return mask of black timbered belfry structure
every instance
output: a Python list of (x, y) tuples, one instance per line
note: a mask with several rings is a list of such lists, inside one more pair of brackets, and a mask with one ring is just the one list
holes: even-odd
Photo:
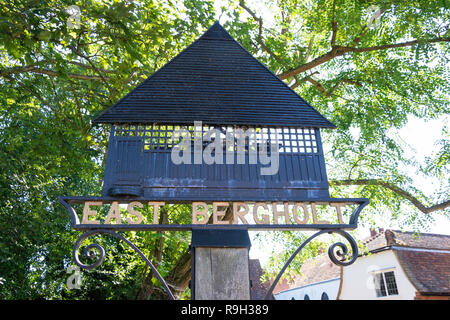
[[(329, 198), (328, 184), (320, 133), (320, 128), (335, 128), (335, 126), (297, 94), (232, 38), (217, 21), (202, 36), (169, 62), (94, 120), (95, 124), (111, 124), (111, 129), (102, 195), (111, 197), (130, 196), (169, 201), (195, 200), (254, 201), (290, 200)], [(260, 162), (251, 161), (252, 143), (246, 140), (240, 162), (237, 154), (220, 164), (208, 164), (194, 161), (196, 149), (191, 149), (192, 154), (190, 163), (174, 163), (171, 159), (171, 152), (175, 145), (179, 144), (184, 135), (173, 134), (181, 130), (192, 137), (199, 136), (206, 140), (205, 135), (212, 128), (219, 130), (223, 136), (253, 129), (254, 135), (244, 138), (256, 141), (255, 147), (261, 141), (276, 142), (279, 147), (278, 167), (275, 174), (261, 175), (261, 169), (268, 166)], [(224, 151), (238, 151), (237, 141), (234, 145), (223, 146)]]

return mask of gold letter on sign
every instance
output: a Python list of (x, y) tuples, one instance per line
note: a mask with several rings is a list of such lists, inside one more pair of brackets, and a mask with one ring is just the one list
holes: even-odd
[(165, 202), (149, 202), (148, 205), (153, 205), (153, 224), (158, 224), (158, 220), (159, 216), (158, 217), (159, 211), (159, 207), (165, 205)]
[[(248, 221), (243, 217), (248, 213), (249, 209), (249, 208), (247, 204), (242, 202), (237, 202), (233, 203), (233, 224), (238, 224), (238, 216), (242, 222), (242, 223), (247, 224), (248, 224)], [(240, 211), (241, 206), (242, 207), (244, 207), (244, 210)]]
[(101, 222), (97, 220), (89, 220), (89, 216), (93, 216), (97, 215), (97, 211), (95, 210), (90, 210), (90, 206), (101, 206), (103, 202), (99, 202), (95, 201), (94, 202), (88, 201), (89, 202), (85, 202), (85, 205), (83, 211), (82, 224), (98, 224)]
[(341, 207), (345, 207), (346, 205), (346, 203), (330, 203), (330, 206), (332, 206), (336, 208), (338, 217), (338, 220), (340, 224), (344, 224), (342, 216)]
[[(208, 221), (208, 205), (204, 202), (193, 202), (192, 205), (192, 224), (206, 224)], [(199, 215), (203, 217), (203, 221), (199, 221), (197, 217), (199, 216)], [(199, 205), (200, 206), (204, 208), (201, 210), (198, 209)]]
[(279, 219), (277, 219), (281, 216), (284, 216), (285, 218), (285, 223), (288, 224), (290, 223), (288, 205), (288, 203), (284, 203), (284, 210), (282, 211), (277, 211), (277, 204), (275, 201), (272, 205), (274, 224), (279, 224)]
[[(219, 218), (217, 217), (224, 217), (228, 208), (229, 204), (228, 202), (213, 202), (213, 224), (230, 224), (230, 222), (226, 220), (225, 221), (217, 219)], [(219, 210), (218, 207), (225, 207), (225, 209)]]
[[(309, 219), (309, 215), (308, 210), (305, 204), (300, 202), (295, 204), (293, 208), (293, 217), (296, 223), (299, 224), (305, 224), (307, 223)], [(298, 207), (300, 207), (303, 209), (304, 215), (304, 219), (302, 220), (299, 219), (298, 212)]]
[(325, 220), (318, 220), (316, 208), (316, 205), (313, 201), (311, 204), (311, 208), (313, 220), (314, 225), (315, 224), (330, 224), (330, 222)]
[(262, 202), (257, 202), (253, 207), (253, 217), (256, 224), (270, 224), (270, 219), (268, 214), (264, 214), (262, 215), (262, 219), (259, 218), (257, 213), (258, 207), (262, 207), (266, 210), (268, 210), (268, 205)]
[(136, 220), (129, 218), (126, 219), (129, 224), (139, 224), (142, 222), (143, 218), (143, 217), (140, 211), (134, 210), (135, 205), (136, 206), (140, 208), (143, 208), (143, 204), (135, 201), (136, 202), (133, 202), (129, 203), (127, 209), (128, 213), (136, 217), (138, 219)]
[(117, 201), (113, 201), (111, 205), (110, 209), (107, 216), (105, 220), (105, 224), (109, 224), (112, 219), (114, 219), (116, 220), (116, 224), (122, 224), (121, 220), (121, 216), (119, 206), (118, 207), (119, 203)]

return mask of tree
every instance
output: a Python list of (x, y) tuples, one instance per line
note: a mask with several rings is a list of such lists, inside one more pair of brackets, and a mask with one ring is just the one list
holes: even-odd
[[(250, 16), (245, 24), (253, 24), (253, 34), (248, 38), (254, 51), (262, 53), (261, 59), (284, 80), (338, 126), (338, 132), (334, 135), (331, 148), (333, 160), (339, 160), (339, 165), (346, 169), (339, 172), (331, 171), (333, 186), (354, 185), (381, 187), (410, 202), (424, 213), (448, 208), (450, 204), (447, 198), (425, 199), (418, 192), (407, 185), (410, 181), (395, 169), (396, 163), (411, 160), (401, 158), (402, 148), (389, 134), (389, 129), (400, 129), (411, 115), (425, 119), (437, 119), (448, 114), (448, 82), (445, 78), (445, 66), (448, 61), (448, 24), (445, 18), (449, 13), (443, 2), (429, 1), (392, 1), (376, 2), (320, 1), (314, 2), (278, 1), (272, 8), (273, 18), (271, 27), (264, 28), (264, 19), (241, 0), (238, 5)], [(445, 146), (439, 154), (439, 173), (446, 169), (442, 159)], [(359, 129), (359, 136), (354, 139), (348, 131), (351, 127)], [(378, 170), (383, 163), (384, 171)], [(436, 203), (431, 205), (433, 199)]]
[[(148, 0), (136, 1), (36, 1), (0, 1), (0, 129), (0, 298), (166, 298), (144, 264), (123, 244), (107, 237), (97, 240), (107, 248), (108, 256), (101, 270), (82, 273), (84, 281), (82, 292), (67, 290), (64, 285), (68, 277), (66, 270), (72, 262), (71, 250), (78, 233), (70, 229), (68, 215), (56, 200), (59, 195), (100, 195), (108, 127), (91, 125), (91, 120), (102, 110), (110, 106), (195, 40), (219, 15), (225, 27), (241, 44), (337, 126), (337, 130), (323, 131), (323, 140), (329, 151), (326, 158), (332, 196), (370, 197), (372, 203), (361, 217), (369, 224), (371, 215), (385, 211), (403, 223), (425, 223), (433, 211), (449, 216), (448, 185), (448, 131), (444, 132), (440, 151), (422, 163), (404, 155), (405, 146), (396, 138), (396, 133), (412, 116), (424, 119), (438, 119), (448, 114), (448, 12), (445, 1), (296, 1), (292, 0), (259, 2), (241, 1), (224, 2), (221, 8), (206, 0), (156, 2)], [(146, 234), (126, 233), (151, 259), (180, 296), (186, 289), (189, 278), (189, 234)], [(438, 178), (441, 184), (431, 198), (414, 185), (410, 174), (401, 169), (401, 165), (411, 167), (421, 173)], [(292, 247), (300, 240), (294, 233), (277, 234)], [(168, 209), (179, 210), (178, 219), (184, 220), (187, 207)]]
[[(0, 127), (2, 131), (0, 138), (1, 161), (0, 182), (0, 279), (0, 297), (5, 298), (136, 298), (148, 274), (143, 263), (115, 239), (98, 239), (107, 249), (108, 254), (103, 270), (82, 273), (84, 280), (83, 293), (66, 290), (67, 269), (72, 262), (71, 248), (77, 236), (70, 228), (67, 213), (57, 202), (58, 195), (100, 195), (108, 128), (92, 126), (90, 121), (99, 112), (117, 100), (160, 67), (197, 37), (213, 20), (212, 4), (204, 1), (191, 1), (164, 3), (149, 1), (32, 1), (1, 1), (0, 12)], [(151, 236), (138, 234), (135, 238), (147, 254), (155, 257), (157, 263), (163, 251), (174, 260), (187, 250), (187, 236), (177, 235), (179, 241), (161, 234)], [(177, 266), (173, 260), (165, 258), (162, 273), (170, 276), (171, 266)], [(123, 253), (121, 260), (109, 263), (117, 250)], [(182, 278), (174, 273), (173, 278)]]
[[(246, 18), (240, 27), (249, 31), (246, 41), (247, 48), (261, 59), (273, 71), (338, 127), (334, 132), (323, 132), (323, 140), (330, 151), (326, 156), (326, 160), (332, 195), (345, 197), (352, 196), (369, 198), (371, 203), (361, 216), (362, 223), (373, 223), (373, 217), (382, 215), (383, 211), (393, 220), (399, 220), (401, 225), (424, 229), (434, 220), (429, 213), (438, 212), (448, 217), (449, 213), (448, 156), (448, 139), (440, 140), (441, 149), (434, 156), (430, 155), (425, 163), (405, 156), (406, 144), (399, 139), (398, 132), (413, 116), (426, 120), (446, 118), (449, 110), (448, 81), (447, 75), (449, 31), (448, 17), (450, 13), (444, 2), (436, 1), (268, 1), (261, 3), (240, 0), (238, 4)], [(426, 196), (414, 182), (411, 175), (414, 171), (429, 177), (437, 177), (440, 182), (432, 196)], [(295, 235), (286, 232), (283, 239), (286, 244), (298, 241)], [(448, 137), (448, 127), (444, 126), (442, 137)], [(285, 262), (287, 252), (283, 251), (281, 255)], [(280, 263), (275, 263), (275, 269), (280, 268)]]

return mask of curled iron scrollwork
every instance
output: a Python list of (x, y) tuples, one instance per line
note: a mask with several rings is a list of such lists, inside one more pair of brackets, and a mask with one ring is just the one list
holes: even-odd
[(78, 266), (84, 269), (90, 270), (96, 268), (102, 264), (104, 260), (105, 256), (105, 250), (101, 245), (94, 243), (88, 245), (84, 248), (83, 253), (88, 259), (97, 259), (93, 263), (89, 264), (85, 264), (80, 261), (79, 254), (80, 247), (83, 241), (87, 238), (98, 232), (89, 231), (85, 233), (80, 237), (77, 240), (74, 245), (72, 254), (75, 262)]
[(96, 259), (93, 263), (89, 264), (85, 264), (80, 261), (79, 256), (79, 252), (82, 242), (89, 237), (98, 234), (108, 234), (126, 243), (137, 253), (141, 256), (141, 257), (151, 269), (158, 280), (160, 281), (169, 297), (172, 300), (176, 300), (169, 288), (167, 284), (154, 266), (146, 256), (131, 242), (127, 239), (121, 235), (113, 231), (109, 230), (91, 230), (93, 231), (88, 231), (81, 235), (77, 240), (74, 245), (72, 254), (75, 262), (79, 267), (90, 270), (95, 268), (99, 266), (103, 263), (105, 256), (105, 250), (101, 245), (94, 243), (87, 245), (83, 252), (86, 257), (90, 259)]
[(344, 243), (340, 242), (335, 243), (329, 247), (328, 254), (331, 261), (335, 264), (341, 266), (347, 266), (353, 264), (356, 259), (358, 255), (358, 249), (356, 241), (346, 232), (341, 230), (334, 230), (333, 233), (338, 233), (348, 241), (351, 247), (352, 254), (349, 260), (346, 261), (348, 254), (348, 247)]
[(344, 243), (340, 242), (335, 243), (330, 246), (328, 251), (328, 255), (331, 261), (335, 264), (341, 266), (346, 266), (350, 265), (355, 262), (358, 255), (358, 250), (356, 242), (351, 235), (344, 231), (335, 229), (337, 230), (323, 230), (319, 231), (310, 237), (302, 243), (290, 257), (285, 264), (278, 274), (267, 293), (265, 297), (266, 300), (271, 297), (274, 289), (275, 288), (284, 272), (292, 261), (297, 255), (310, 241), (324, 233), (336, 233), (340, 235), (346, 239), (349, 243), (351, 247), (351, 256), (348, 260), (348, 247)]

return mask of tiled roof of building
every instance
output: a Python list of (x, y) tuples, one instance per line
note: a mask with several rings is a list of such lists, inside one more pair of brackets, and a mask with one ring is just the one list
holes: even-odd
[(387, 246), (387, 241), (385, 235), (385, 230), (380, 230), (382, 231), (378, 232), (371, 236), (363, 240), (362, 242), (368, 251), (371, 251), (382, 248)]
[(446, 235), (426, 233), (409, 232), (394, 230), (384, 230), (362, 241), (370, 252), (371, 251), (389, 246), (398, 246), (415, 248), (434, 249), (439, 249), (450, 250), (450, 236)]
[(293, 280), (290, 281), (286, 279), (280, 280), (274, 290), (274, 294), (287, 290), (304, 286), (311, 284), (338, 278), (340, 277), (340, 266), (335, 265), (330, 259), (327, 253), (319, 255), (317, 258), (307, 260), (300, 268), (300, 273), (295, 275)]
[(95, 119), (93, 123), (153, 123), (192, 124), (197, 121), (212, 125), (244, 125), (302, 127), (335, 128), (333, 124), (324, 117), (230, 36), (231, 35), (217, 22), (199, 38), (164, 66), (140, 84), (115, 104), (106, 110)]
[(422, 295), (450, 295), (450, 251), (444, 251), (414, 250), (407, 248), (405, 249), (398, 249), (394, 251), (402, 268), (412, 284)]
[(327, 254), (322, 254), (315, 259), (308, 261), (301, 266), (300, 273), (295, 279), (295, 287), (299, 287), (307, 285), (311, 283), (315, 283), (337, 278), (340, 277), (340, 267), (336, 265), (332, 262)]

